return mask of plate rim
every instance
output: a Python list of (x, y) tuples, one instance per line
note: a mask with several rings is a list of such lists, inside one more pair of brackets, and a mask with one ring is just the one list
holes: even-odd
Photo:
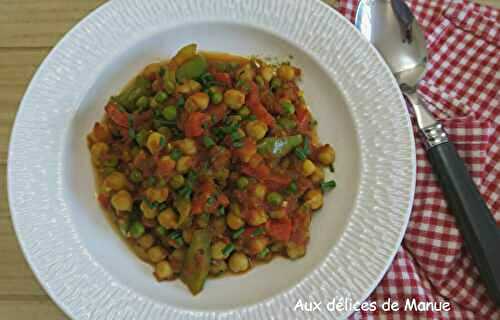
[[(33, 89), (34, 84), (39, 80), (40, 75), (53, 57), (70, 38), (91, 20), (100, 13), (115, 5), (119, 0), (111, 0), (97, 7), (90, 12), (76, 23), (53, 47), (38, 67), (26, 88), (18, 107), (11, 131), (9, 143), (6, 169), (7, 173), (6, 179), (7, 185), (7, 197), (11, 220), (13, 225), (16, 237), (24, 257), (38, 282), (56, 305), (68, 316), (73, 319), (77, 319), (74, 313), (69, 308), (48, 285), (49, 284), (41, 279), (40, 272), (36, 265), (33, 261), (21, 232), (19, 228), (16, 211), (15, 204), (11, 181), (14, 180), (14, 170), (11, 161), (14, 152), (13, 147), (15, 140), (19, 130), (19, 120), (20, 112), (25, 106), (26, 97), (28, 97)], [(407, 127), (410, 131), (411, 173), (411, 190), (408, 196), (407, 211), (404, 215), (405, 218), (395, 246), (391, 251), (383, 272), (379, 273), (377, 279), (370, 288), (366, 289), (359, 302), (365, 301), (376, 288), (391, 266), (406, 233), (411, 214), (416, 187), (416, 180), (417, 174), (416, 170), (417, 164), (415, 142), (415, 138), (412, 129), (410, 115), (407, 109), (403, 108), (408, 123)], [(308, 0), (318, 4), (335, 15), (353, 30), (357, 31), (354, 25), (345, 17), (332, 7), (320, 0)], [(373, 52), (378, 60), (389, 73), (391, 71), (377, 50), (369, 43), (363, 39), (371, 47)], [(399, 91), (399, 97), (402, 108), (406, 105), (403, 95)], [(242, 308), (250, 308), (246, 304), (244, 307), (225, 310), (225, 312), (239, 311)], [(194, 313), (209, 315), (212, 311), (202, 311), (196, 310)], [(357, 193), (352, 210), (356, 209), (356, 203), (360, 200)], [(265, 303), (275, 297), (272, 297), (259, 301), (257, 304)], [(346, 318), (354, 312), (353, 310), (343, 314), (342, 318)], [(393, 86), (397, 87), (396, 79), (392, 77)], [(300, 0), (292, 0), (291, 2), (300, 2)], [(306, 54), (310, 54), (309, 52), (302, 48)], [(266, 29), (267, 27), (257, 25), (261, 28)], [(287, 291), (292, 289), (290, 288), (284, 290)], [(283, 291), (277, 294), (282, 295)], [(270, 30), (273, 34), (275, 30)]]

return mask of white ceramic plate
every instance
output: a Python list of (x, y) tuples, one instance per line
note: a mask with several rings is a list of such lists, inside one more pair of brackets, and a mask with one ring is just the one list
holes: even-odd
[[(305, 312), (293, 311), (298, 299), (325, 303), (334, 298), (350, 298), (354, 302), (364, 300), (376, 286), (392, 261), (406, 228), (414, 192), (415, 164), (414, 142), (408, 115), (394, 79), (380, 57), (347, 20), (319, 1), (287, 0), (184, 0), (110, 1), (83, 20), (53, 50), (36, 73), (19, 108), (9, 149), (8, 178), (9, 200), (16, 233), (27, 260), (42, 285), (56, 303), (73, 319), (175, 319), (208, 318), (275, 319), (345, 317), (349, 312), (344, 310)], [(267, 56), (294, 56), (294, 61), (305, 73), (302, 84), (313, 113), (318, 118), (321, 140), (333, 144), (337, 151), (336, 174), (338, 187), (326, 197), (324, 208), (315, 215), (311, 228), (312, 237), (307, 255), (298, 261), (276, 260), (245, 275), (208, 281), (202, 293), (194, 298), (180, 282), (157, 283), (151, 275), (151, 269), (135, 257), (112, 229), (95, 201), (93, 176), (84, 137), (94, 122), (102, 117), (104, 103), (147, 64), (171, 56), (180, 46), (196, 41), (201, 49)]]

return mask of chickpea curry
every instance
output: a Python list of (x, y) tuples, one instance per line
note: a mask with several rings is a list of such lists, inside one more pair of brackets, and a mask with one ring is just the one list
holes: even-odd
[(98, 184), (98, 202), (107, 210), (120, 231), (140, 258), (154, 266), (154, 275), (158, 281), (180, 278), (194, 295), (201, 291), (207, 278), (229, 273), (241, 273), (278, 255), (294, 259), (304, 256), (309, 239), (309, 227), (313, 212), (322, 206), (324, 193), (335, 187), (335, 180), (325, 181), (325, 167), (333, 171), (335, 151), (329, 144), (321, 144), (315, 130), (316, 123), (309, 110), (297, 82), (302, 71), (288, 63), (269, 64), (259, 59), (198, 52), (195, 43), (182, 48), (169, 62), (150, 64), (118, 95), (111, 98), (105, 107), (105, 118), (95, 124), (87, 139)]

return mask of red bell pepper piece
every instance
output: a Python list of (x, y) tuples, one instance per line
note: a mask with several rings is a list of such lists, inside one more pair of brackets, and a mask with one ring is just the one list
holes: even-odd
[(266, 225), (267, 232), (269, 236), (278, 241), (282, 241), (286, 242), (289, 241), (292, 231), (292, 221), (288, 218), (284, 218), (277, 220), (269, 220)]
[(204, 133), (203, 124), (211, 118), (206, 113), (198, 112), (193, 112), (188, 115), (188, 116), (185, 123), (184, 122), (184, 127), (185, 135), (188, 137), (196, 137), (200, 136)]
[(248, 94), (247, 101), (247, 105), (257, 118), (259, 120), (263, 122), (272, 127), (276, 126), (274, 118), (261, 103), (259, 95), (259, 91), (257, 85), (253, 82), (249, 82), (250, 86), (250, 90)]
[(222, 72), (218, 72), (214, 74), (214, 76), (215, 80), (227, 86), (227, 87), (231, 87), (232, 85), (232, 81), (230, 75), (227, 73)]
[(128, 114), (125, 112), (120, 111), (118, 105), (114, 102), (110, 102), (106, 105), (105, 110), (108, 116), (113, 122), (119, 126), (126, 128), (128, 128)]

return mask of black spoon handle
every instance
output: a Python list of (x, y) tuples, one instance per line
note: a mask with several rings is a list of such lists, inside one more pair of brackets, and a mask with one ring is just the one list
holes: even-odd
[(434, 172), (437, 176), (451, 211), (455, 216), (457, 224), (464, 239), (467, 248), (470, 253), (491, 298), (500, 306), (500, 232), (492, 215), (477, 189), (462, 160), (451, 142), (444, 142), (428, 148), (427, 154)]

